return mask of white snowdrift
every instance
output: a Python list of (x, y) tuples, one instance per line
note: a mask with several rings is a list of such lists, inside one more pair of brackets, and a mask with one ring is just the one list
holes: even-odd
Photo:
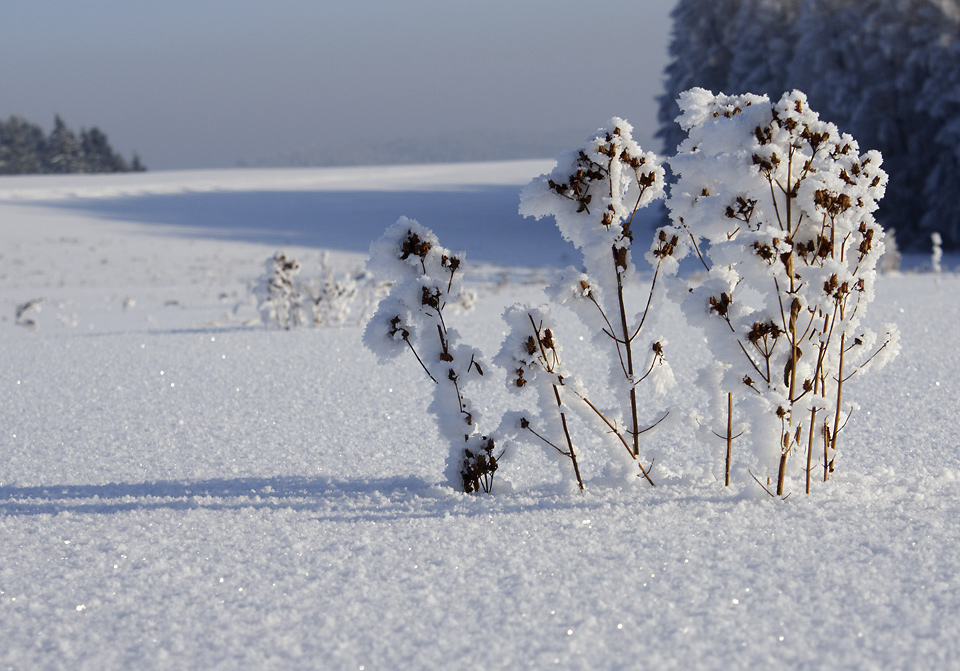
[[(889, 368), (849, 391), (861, 406), (843, 435), (837, 477), (807, 497), (798, 492), (785, 501), (744, 499), (718, 483), (721, 444), (704, 445), (683, 421), (651, 441), (657, 487), (593, 488), (583, 495), (557, 493), (558, 466), (533, 449), (512, 456), (498, 476), (513, 483), (514, 492), (473, 498), (440, 486), (446, 449), (426, 412), (431, 384), (412, 358), (382, 369), (360, 343), (362, 327), (278, 331), (248, 323), (258, 316), (248, 290), (277, 246), (238, 239), (192, 235), (148, 217), (123, 221), (55, 200), (62, 194), (160, 193), (149, 188), (218, 188), (266, 194), (289, 182), (288, 170), (227, 173), (120, 177), (0, 180), (0, 200), (49, 198), (0, 206), (0, 669), (437, 669), (466, 664), (488, 669), (955, 668), (960, 664), (960, 529), (956, 512), (960, 490), (960, 360), (953, 335), (960, 325), (956, 274), (882, 276), (870, 323), (899, 322), (904, 352)], [(455, 317), (464, 340), (492, 357), (504, 336), (499, 316), (507, 304), (542, 301), (540, 272), (518, 267), (505, 271), (470, 265), (466, 282), (480, 293), (476, 311)], [(699, 335), (684, 328), (678, 310), (669, 310), (656, 325), (668, 338), (679, 388), (671, 398), (684, 414), (706, 401), (694, 390), (693, 375), (706, 355)], [(342, 171), (364, 188), (447, 189), (441, 167)], [(458, 189), (490, 179), (491, 166), (459, 167)], [(319, 248), (287, 247), (309, 273), (319, 264)], [(511, 246), (534, 245), (544, 229), (516, 227)], [(483, 412), (496, 418), (515, 398), (491, 396)], [(336, 252), (330, 261), (347, 270), (360, 264), (361, 254)], [(579, 337), (574, 317), (560, 317), (568, 343)], [(15, 324), (15, 307), (38, 300), (23, 316), (34, 328)]]

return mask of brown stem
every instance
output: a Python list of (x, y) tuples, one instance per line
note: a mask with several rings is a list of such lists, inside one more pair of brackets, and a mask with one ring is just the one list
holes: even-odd
[(824, 482), (828, 481), (829, 473), (829, 457), (830, 439), (829, 422), (825, 421), (822, 428), (824, 448), (823, 450), (824, 458), (824, 473), (823, 480)]
[(733, 406), (732, 393), (728, 393), (727, 422), (726, 447), (725, 480), (725, 486), (730, 486), (730, 478), (732, 451), (732, 444), (733, 440), (732, 429), (732, 418)]
[[(632, 385), (634, 372), (632, 348), (632, 344), (629, 338), (629, 328), (627, 320), (622, 278), (619, 267), (615, 267), (617, 279), (617, 293), (626, 358), (627, 376)], [(633, 426), (632, 437), (632, 452), (639, 462), (639, 436), (640, 432), (638, 414), (636, 390), (635, 386), (631, 386), (629, 395), (631, 416)], [(613, 251), (615, 265), (617, 253), (616, 246)]]
[[(840, 424), (842, 395), (844, 379), (843, 375), (844, 371), (844, 358), (845, 334), (841, 334), (841, 338), (839, 356), (838, 381), (836, 407), (833, 432), (832, 431), (830, 448), (833, 453), (836, 454), (837, 439), (840, 428)], [(825, 481), (828, 475), (828, 470), (825, 470)]]
[(579, 468), (577, 456), (573, 446), (572, 440), (569, 432), (565, 414), (562, 409), (562, 403), (557, 385), (553, 385), (554, 390), (562, 425), (567, 443), (569, 451), (568, 455), (571, 460), (579, 488), (583, 492), (584, 487)]
[(778, 496), (782, 496), (784, 487), (786, 464), (788, 454), (788, 450), (783, 450), (781, 454), (778, 472), (778, 476), (776, 494)]
[(435, 384), (437, 381), (431, 373), (420, 357), (413, 345), (410, 341), (408, 337), (405, 336), (403, 339), (407, 343), (417, 360), (428, 376)]
[(810, 491), (812, 466), (812, 457), (815, 429), (816, 416), (818, 411), (816, 407), (811, 408), (811, 416), (808, 441), (807, 461), (805, 479), (805, 493), (809, 495)]

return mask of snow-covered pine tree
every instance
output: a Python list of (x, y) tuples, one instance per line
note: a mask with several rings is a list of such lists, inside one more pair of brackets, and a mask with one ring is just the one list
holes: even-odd
[[(959, 170), (955, 153), (959, 113), (949, 101), (956, 97), (956, 71), (960, 66), (955, 45), (960, 38), (960, 3), (956, 0), (729, 0), (712, 3), (701, 0), (679, 0), (674, 12), (674, 28), (665, 94), (661, 99), (659, 136), (670, 154), (684, 136), (674, 121), (677, 115), (675, 99), (681, 91), (696, 86), (732, 94), (751, 92), (778, 95), (781, 90), (805, 90), (812, 106), (858, 137), (862, 146), (881, 150), (892, 180), (878, 218), (899, 231), (901, 244), (905, 249), (925, 250), (930, 232), (942, 228), (946, 245), (960, 245), (960, 191), (951, 187)], [(715, 67), (719, 57), (724, 67)]]
[(0, 121), (0, 174), (33, 174), (43, 172), (43, 158), (45, 137), (43, 129), (19, 116), (11, 116), (6, 122)]
[(726, 74), (726, 79), (721, 88), (702, 87), (708, 89), (736, 93), (749, 91), (754, 93), (775, 96), (789, 89), (788, 82), (789, 65), (793, 54), (795, 36), (793, 27), (797, 19), (800, 0), (741, 0), (740, 8), (733, 20), (736, 27), (730, 48), (731, 57)]
[(79, 139), (59, 115), (55, 115), (54, 126), (45, 144), (43, 161), (46, 172), (55, 173), (71, 173), (80, 172), (82, 166), (81, 147)]
[(932, 128), (932, 145), (924, 153), (924, 183), (922, 189), (923, 210), (919, 222), (919, 235), (928, 237), (935, 232), (940, 234), (946, 247), (960, 247), (960, 190), (956, 189), (960, 181), (960, 3), (951, 0), (942, 7), (943, 19), (939, 24), (942, 33), (929, 36), (926, 46), (912, 54), (902, 78), (922, 84), (917, 95), (916, 108), (930, 117), (926, 123)]
[(730, 64), (733, 59), (732, 45), (741, 26), (737, 25), (736, 19), (744, 0), (678, 0), (671, 14), (673, 21), (673, 30), (669, 48), (671, 60), (666, 69), (665, 93), (659, 98), (659, 117), (660, 128), (657, 135), (662, 141), (665, 154), (672, 155), (685, 136), (675, 120), (679, 114), (677, 100), (681, 92), (697, 86), (717, 91), (724, 90), (727, 84)]

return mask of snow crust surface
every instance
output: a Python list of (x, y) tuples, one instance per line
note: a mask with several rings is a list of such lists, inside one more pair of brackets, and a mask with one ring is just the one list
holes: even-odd
[[(382, 367), (361, 343), (362, 324), (283, 331), (262, 327), (250, 291), (265, 262), (281, 247), (310, 273), (319, 263), (321, 248), (288, 244), (280, 204), (273, 238), (267, 227), (256, 240), (229, 227), (188, 229), (152, 216), (150, 194), (175, 182), (171, 197), (213, 182), (244, 201), (285, 202), (274, 195), (295, 183), (288, 170), (144, 176), (117, 216), (103, 204), (130, 187), (123, 177), (0, 179), (0, 669), (436, 669), (469, 663), (491, 669), (698, 669), (731, 668), (855, 669), (960, 668), (960, 527), (956, 510), (960, 499), (960, 358), (954, 341), (960, 318), (955, 260), (945, 258), (941, 274), (895, 273), (878, 278), (869, 324), (899, 323), (903, 346), (899, 359), (848, 392), (860, 406), (842, 435), (836, 477), (804, 497), (797, 481), (785, 502), (721, 487), (723, 441), (707, 444), (696, 427), (680, 419), (707, 404), (694, 379), (708, 356), (700, 334), (686, 327), (678, 309), (666, 308), (656, 324), (667, 339), (677, 388), (667, 394), (679, 418), (645, 444), (656, 485), (590, 486), (599, 465), (583, 451), (586, 493), (570, 493), (560, 486), (559, 463), (526, 446), (504, 460), (494, 496), (466, 496), (442, 485), (446, 446), (427, 411), (432, 385), (411, 356)], [(478, 294), (475, 309), (455, 316), (462, 339), (493, 359), (506, 335), (503, 310), (514, 303), (541, 304), (548, 278), (540, 267), (506, 266), (490, 258), (468, 266), (464, 283)], [(410, 192), (469, 196), (490, 181), (490, 167), (477, 165), (442, 185), (436, 181), (450, 170), (343, 170), (367, 190), (395, 194), (399, 219)], [(580, 343), (577, 317), (556, 311), (569, 365), (580, 370), (606, 365)], [(490, 212), (508, 190), (515, 210), (520, 186), (551, 166), (522, 164), (499, 170)], [(330, 263), (344, 270), (362, 266), (365, 250), (376, 234), (330, 251)], [(529, 221), (495, 242), (504, 249), (536, 246), (547, 229)], [(519, 403), (499, 378), (482, 402), (484, 415), (496, 418)], [(456, 220), (430, 224), (443, 244), (458, 249)], [(336, 175), (328, 171), (300, 171), (306, 192)], [(190, 197), (166, 204), (189, 217)], [(346, 200), (323, 221), (349, 214)], [(36, 300), (17, 324), (16, 309)]]

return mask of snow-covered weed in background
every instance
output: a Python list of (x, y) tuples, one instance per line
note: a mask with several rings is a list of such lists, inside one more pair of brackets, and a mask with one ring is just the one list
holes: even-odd
[(942, 270), (941, 264), (943, 255), (942, 246), (942, 236), (937, 232), (933, 232), (931, 236), (932, 251), (931, 252), (931, 267), (933, 272), (937, 278), (937, 282), (939, 283), (939, 276)]
[(335, 274), (329, 264), (329, 254), (325, 251), (321, 258), (319, 278), (311, 281), (307, 284), (310, 300), (310, 306), (313, 323), (317, 325), (331, 324), (336, 325), (343, 325), (348, 318), (351, 306), (358, 295), (360, 288), (355, 277), (345, 274)]
[(669, 164), (677, 177), (668, 204), (673, 225), (664, 232), (691, 242), (707, 273), (691, 283), (683, 305), (689, 321), (704, 330), (709, 347), (721, 368), (701, 377), (709, 393), (728, 397), (714, 400), (712, 407), (726, 409), (712, 419), (709, 432), (724, 437), (730, 452), (734, 411), (744, 421), (754, 455), (735, 458), (767, 490), (785, 496), (788, 476), (801, 472), (807, 492), (818, 460), (825, 480), (834, 468), (838, 436), (855, 406), (844, 401), (844, 383), (869, 366), (879, 367), (898, 353), (898, 331), (890, 324), (881, 338), (860, 323), (873, 297), (877, 263), (884, 250), (884, 233), (872, 215), (887, 183), (877, 151), (860, 154), (855, 140), (817, 117), (801, 92), (786, 93), (777, 103), (756, 95), (726, 96), (694, 88), (681, 95), (679, 123), (689, 135)]
[[(637, 467), (650, 484), (654, 484), (641, 460), (640, 436), (665, 416), (661, 411), (641, 406), (636, 386), (650, 375), (665, 381), (673, 378), (663, 354), (662, 341), (655, 339), (640, 340), (645, 325), (660, 296), (658, 277), (677, 271), (673, 255), (678, 239), (664, 236), (655, 239), (647, 260), (653, 268), (653, 279), (644, 304), (631, 306), (624, 290), (638, 279), (633, 259), (634, 219), (638, 211), (664, 196), (664, 170), (655, 154), (643, 151), (632, 137), (632, 126), (616, 117), (580, 148), (559, 157), (554, 171), (531, 182), (521, 193), (520, 214), (537, 218), (553, 216), (562, 235), (582, 253), (584, 273), (570, 267), (547, 291), (556, 304), (573, 310), (593, 335), (593, 342), (603, 347), (609, 358), (609, 383), (619, 407), (604, 410), (587, 401), (582, 391), (573, 392), (603, 424), (602, 434), (610, 441), (613, 458), (608, 464), (617, 472), (635, 474)], [(512, 320), (521, 331), (511, 338), (524, 344), (530, 336), (522, 318)], [(649, 425), (643, 425), (644, 418), (660, 416)]]
[(15, 315), (15, 324), (28, 329), (33, 329), (37, 327), (37, 324), (31, 313), (40, 312), (44, 299), (32, 299), (16, 306)]
[(902, 260), (902, 256), (896, 238), (896, 231), (893, 227), (885, 229), (884, 246), (884, 250), (878, 262), (877, 268), (880, 273), (888, 273), (900, 271)]
[(258, 282), (254, 292), (258, 300), (258, 305), (263, 323), (268, 325), (273, 324), (280, 328), (286, 329), (299, 326), (304, 323), (306, 312), (303, 295), (298, 284), (297, 277), (301, 268), (299, 262), (287, 257), (283, 252), (278, 252), (265, 263), (265, 271)]
[[(341, 326), (349, 322), (362, 323), (370, 307), (380, 301), (389, 291), (391, 283), (375, 277), (367, 271), (335, 272), (329, 262), (329, 254), (325, 250), (321, 258), (318, 276), (303, 276), (303, 264), (282, 252), (278, 252), (266, 262), (266, 271), (259, 279), (253, 291), (263, 324), (287, 329), (302, 326)], [(468, 308), (475, 297), (467, 291), (458, 305)]]
[(441, 246), (433, 233), (415, 221), (403, 217), (372, 244), (368, 267), (374, 274), (393, 283), (389, 295), (381, 301), (364, 332), (364, 344), (384, 363), (408, 351), (412, 352), (435, 387), (429, 411), (436, 417), (440, 434), (451, 446), (444, 473), (447, 484), (466, 493), (491, 491), (500, 456), (493, 438), (479, 434), (480, 415), (465, 393), (469, 384), (483, 376), (482, 355), (478, 350), (461, 343), (459, 333), (447, 324), (447, 309), (461, 301), (462, 254), (454, 254)]

